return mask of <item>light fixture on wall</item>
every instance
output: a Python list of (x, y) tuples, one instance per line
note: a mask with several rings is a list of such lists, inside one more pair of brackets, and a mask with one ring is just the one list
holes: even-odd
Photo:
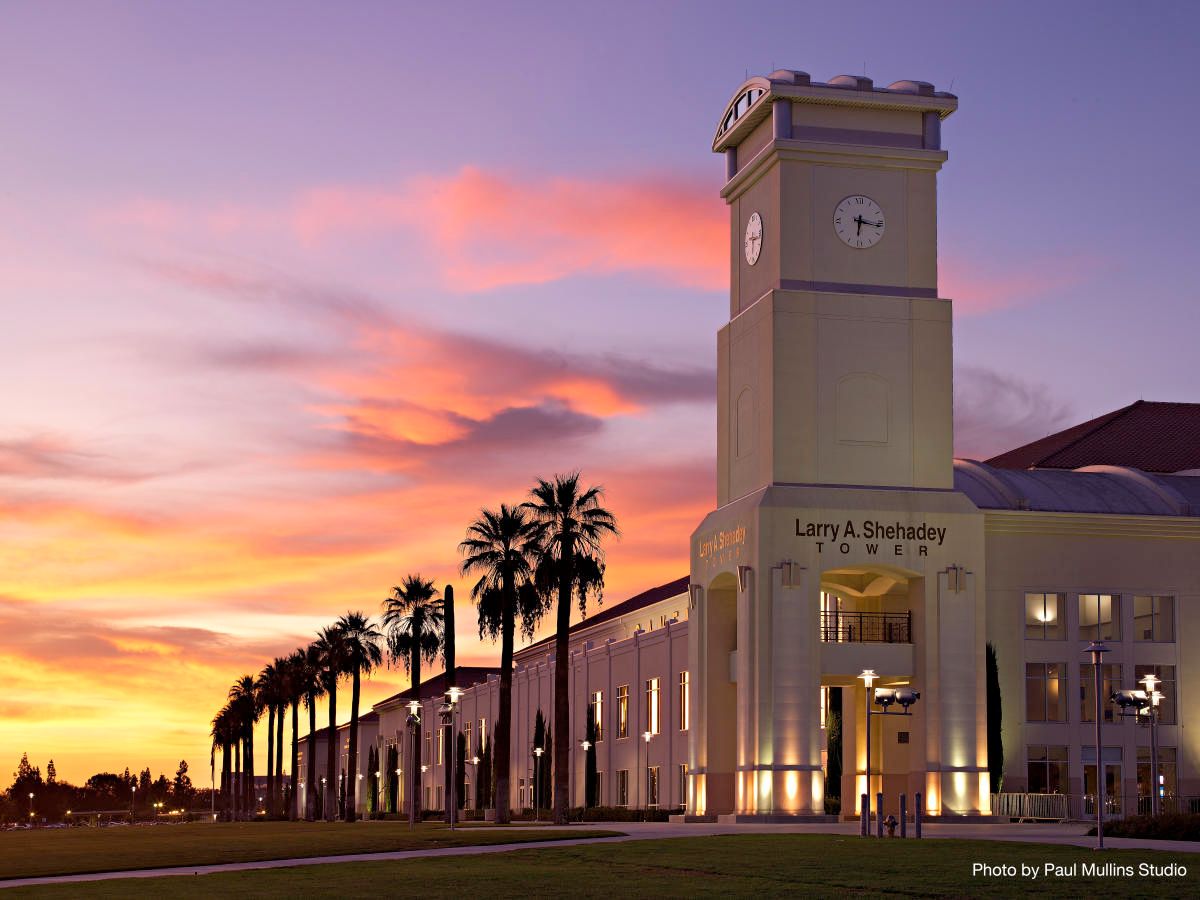
[(781, 576), (782, 586), (786, 588), (797, 588), (801, 586), (801, 573), (805, 571), (805, 567), (799, 565), (791, 559), (781, 561), (778, 568), (781, 570)]
[(750, 576), (752, 572), (752, 568), (747, 565), (738, 565), (737, 569), (740, 588), (743, 592), (747, 590)]
[(694, 610), (702, 598), (703, 594), (703, 586), (696, 584), (689, 584), (688, 588), (689, 596), (689, 609)]

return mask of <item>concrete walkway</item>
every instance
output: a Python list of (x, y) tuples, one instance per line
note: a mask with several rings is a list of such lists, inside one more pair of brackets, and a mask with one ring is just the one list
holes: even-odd
[[(858, 835), (858, 824), (853, 822), (836, 823), (789, 824), (612, 823), (611, 827), (625, 833), (614, 837), (595, 837), (503, 844), (296, 858), (194, 866), (186, 866), (0, 880), (1, 888), (134, 878), (153, 878), (355, 862), (398, 861), (416, 858), (476, 855), (589, 844), (717, 835), (762, 834), (829, 834)], [(1085, 835), (1089, 826), (1077, 824), (938, 824), (924, 825), (923, 837), (934, 839), (950, 838), (1072, 845), (1093, 847), (1096, 839)], [(1200, 842), (1106, 838), (1106, 846), (1115, 849), (1137, 849), (1191, 854), (1200, 852)], [(586, 823), (588, 827), (606, 827), (606, 823)]]

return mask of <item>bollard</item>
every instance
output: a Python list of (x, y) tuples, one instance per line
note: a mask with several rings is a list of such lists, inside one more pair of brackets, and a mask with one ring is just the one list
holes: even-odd
[(900, 834), (901, 838), (907, 838), (907, 794), (900, 794)]
[(883, 802), (884, 796), (882, 792), (876, 793), (876, 819), (877, 837), (883, 838), (883, 823), (884, 819), (883, 812)]
[(914, 811), (914, 824), (915, 838), (919, 840), (922, 836), (922, 825), (923, 805), (921, 792), (916, 792), (914, 798), (915, 802)]
[(862, 837), (868, 837), (868, 794), (864, 793), (860, 797), (860, 829)]

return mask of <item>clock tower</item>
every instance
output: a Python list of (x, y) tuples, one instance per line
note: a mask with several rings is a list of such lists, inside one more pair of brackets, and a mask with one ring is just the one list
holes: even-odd
[[(982, 515), (953, 485), (951, 302), (937, 297), (936, 179), (945, 160), (940, 123), (957, 108), (957, 98), (921, 81), (899, 81), (879, 89), (866, 77), (840, 76), (821, 84), (802, 72), (782, 69), (739, 86), (720, 119), (712, 148), (727, 160), (723, 195), (730, 212), (730, 321), (718, 332), (717, 506), (693, 536), (689, 639), (698, 709), (689, 736), (689, 815), (761, 817), (822, 815), (839, 792), (842, 813), (855, 811), (862, 793), (920, 796), (928, 814), (981, 814), (986, 807), (986, 739), (977, 710), (984, 707), (982, 592), (974, 593), (984, 562)], [(856, 676), (867, 668), (878, 672), (876, 687), (908, 685), (923, 693), (897, 750), (897, 728), (881, 726), (869, 758), (864, 729), (855, 727), (869, 698)], [(828, 784), (825, 715), (835, 695), (842, 705), (842, 783)]]

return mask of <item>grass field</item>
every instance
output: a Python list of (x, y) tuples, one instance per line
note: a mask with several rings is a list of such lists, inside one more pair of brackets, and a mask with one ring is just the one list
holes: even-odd
[[(1080, 897), (1200, 897), (1200, 856), (1149, 851), (1095, 851), (1069, 846), (957, 840), (871, 841), (837, 835), (750, 835), (688, 838), (526, 850), (469, 857), (419, 859), (391, 862), (337, 864), (163, 879), (119, 880), (45, 888), (13, 889), (5, 897), (126, 897), (130, 896), (221, 897), (331, 896), (346, 897), (391, 896), (517, 898), (706, 897), (862, 896), (957, 897), (1000, 896)], [(1016, 865), (1107, 863), (1125, 865), (1182, 863), (1190, 870), (1185, 878), (1100, 877), (1040, 878), (972, 877), (972, 863)]]
[(197, 865), (287, 858), (555, 839), (618, 833), (591, 829), (507, 828), (499, 829), (461, 828), (452, 832), (441, 823), (425, 823), (412, 830), (403, 822), (323, 823), (258, 822), (246, 823), (188, 824), (150, 827), (49, 829), (0, 833), (0, 879), (186, 865)]

